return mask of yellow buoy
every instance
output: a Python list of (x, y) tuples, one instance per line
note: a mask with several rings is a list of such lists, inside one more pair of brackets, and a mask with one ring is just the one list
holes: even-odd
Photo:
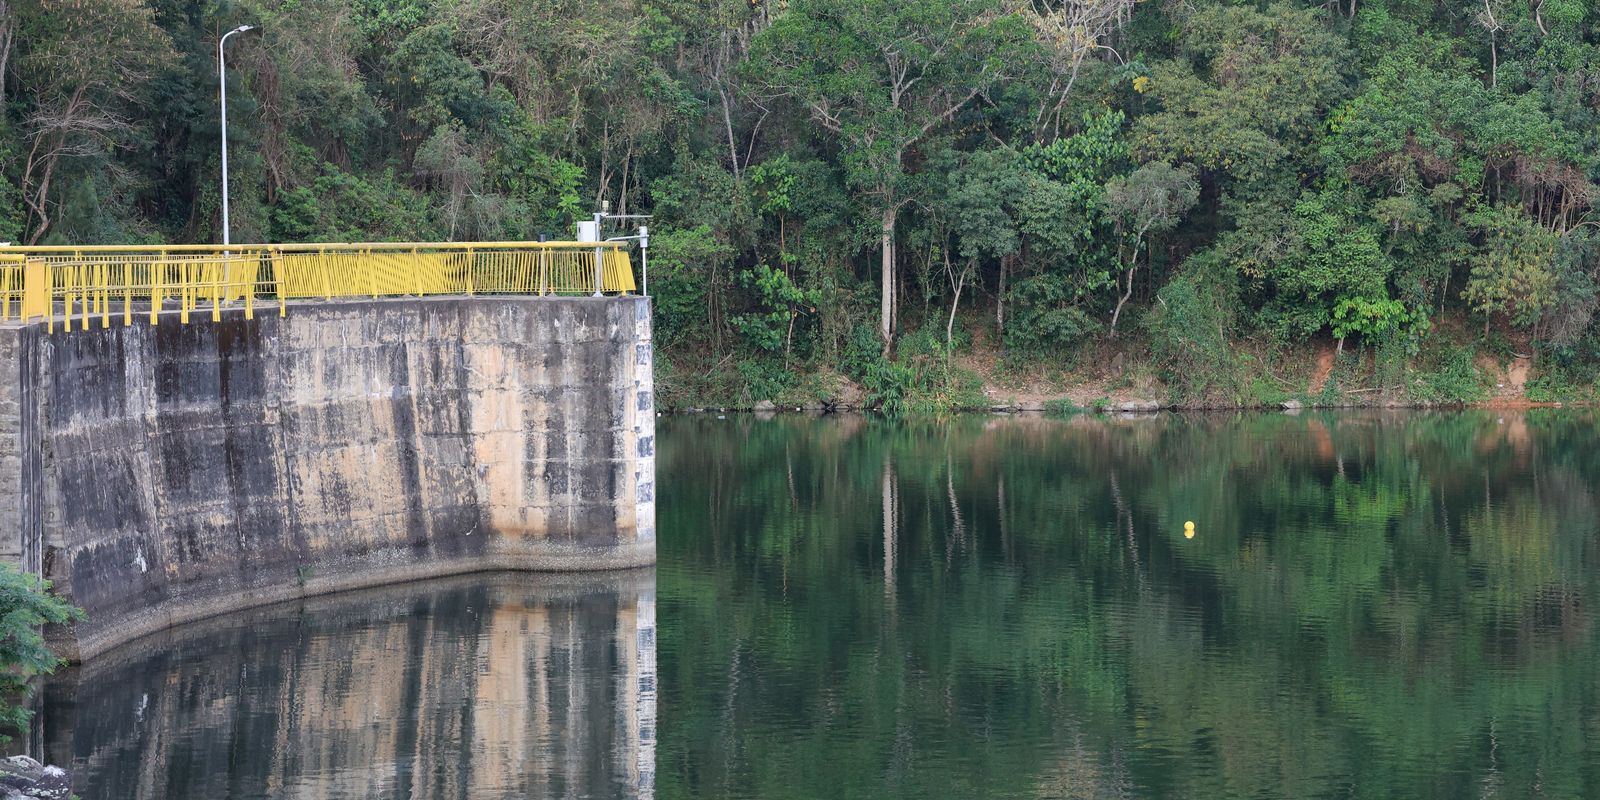
[(1184, 525), (1184, 535), (1186, 539), (1192, 539), (1195, 535), (1195, 524), (1191, 521), (1186, 521)]

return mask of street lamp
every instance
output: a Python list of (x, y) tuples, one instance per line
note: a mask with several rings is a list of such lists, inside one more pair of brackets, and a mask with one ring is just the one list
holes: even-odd
[(221, 117), (221, 202), (223, 245), (230, 244), (229, 211), (228, 149), (226, 97), (225, 62), (224, 46), (229, 36), (256, 29), (254, 25), (242, 25), (222, 35), (218, 44), (219, 62), (219, 81)]

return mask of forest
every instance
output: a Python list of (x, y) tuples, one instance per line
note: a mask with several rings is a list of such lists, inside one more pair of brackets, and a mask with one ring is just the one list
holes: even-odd
[(439, 0), (0, 0), (0, 241), (50, 243), (220, 242), (217, 39), (240, 24), (260, 26), (227, 43), (233, 241), (521, 240), (571, 237), (573, 223), (600, 208), (652, 215), (651, 280), (663, 406), (809, 402), (857, 385), (868, 403), (890, 411), (983, 406), (1021, 383), (1149, 395), (1179, 404), (1241, 406), (1303, 401), (1440, 403), (1485, 400), (1505, 385), (1496, 365), (1530, 363), (1525, 400), (1594, 400), (1600, 367), (1600, 242), (1594, 233), (1600, 96), (1600, 10), (1580, 0)]

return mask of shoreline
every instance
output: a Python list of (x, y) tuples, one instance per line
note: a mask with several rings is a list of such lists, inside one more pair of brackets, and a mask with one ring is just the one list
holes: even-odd
[[(1479, 410), (1514, 411), (1541, 409), (1559, 409), (1578, 410), (1600, 408), (1600, 401), (1536, 401), (1519, 398), (1497, 398), (1489, 400), (1462, 403), (1399, 402), (1326, 404), (1289, 401), (1272, 405), (1218, 405), (1173, 403), (1153, 400), (1110, 403), (1098, 407), (1048, 403), (995, 404), (988, 406), (955, 407), (932, 413), (911, 412), (902, 416), (925, 417), (947, 414), (1036, 414), (1040, 415), (1172, 413), (1237, 411), (1276, 412), (1347, 410), (1404, 410), (1415, 411), (1446, 410), (1450, 411)], [(877, 412), (877, 407), (864, 404), (789, 404), (758, 403), (715, 406), (694, 406), (658, 409), (658, 416), (692, 416), (714, 414), (788, 415), (869, 414)]]

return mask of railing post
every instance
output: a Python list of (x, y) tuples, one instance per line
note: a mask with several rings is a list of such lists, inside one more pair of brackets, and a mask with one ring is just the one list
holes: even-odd
[(49, 311), (50, 281), (49, 263), (42, 258), (29, 258), (23, 263), (22, 290), (20, 314), (24, 320), (39, 316), (47, 316)]
[(49, 268), (50, 272), (49, 293), (46, 300), (44, 317), (47, 321), (47, 331), (54, 333), (56, 320), (55, 305), (56, 296), (58, 292), (62, 293), (63, 308), (66, 302), (64, 290), (67, 280), (64, 269), (59, 269), (52, 264)]
[(80, 308), (82, 312), (81, 324), (79, 329), (85, 331), (89, 330), (93, 315), (98, 307), (94, 305), (95, 297), (95, 279), (96, 273), (93, 265), (88, 264), (83, 257), (81, 251), (76, 251), (74, 255), (79, 264), (78, 270), (80, 293)]
[(254, 297), (256, 284), (260, 269), (261, 253), (257, 251), (252, 253), (253, 267), (245, 272), (247, 280), (241, 282), (243, 286), (243, 293), (245, 304), (245, 320), (254, 320)]
[(421, 299), (422, 293), (422, 259), (416, 258), (416, 248), (411, 248), (411, 285), (416, 286), (416, 296)]
[(86, 331), (90, 328), (93, 316), (97, 310), (95, 300), (96, 272), (94, 266), (85, 262), (80, 253), (74, 253), (80, 263), (78, 267), (79, 289), (79, 306), (81, 314), (79, 330)]
[(282, 255), (280, 248), (273, 247), (270, 251), (270, 261), (272, 265), (273, 277), (279, 306), (280, 318), (286, 317), (286, 301), (285, 278)]
[(232, 257), (230, 253), (224, 252), (219, 269), (210, 270), (210, 277), (206, 280), (204, 270), (202, 274), (202, 280), (206, 283), (211, 295), (212, 321), (217, 323), (221, 318), (221, 305), (226, 295), (227, 272)]
[(540, 296), (547, 294), (549, 283), (550, 255), (548, 248), (541, 247), (538, 252), (539, 257), (537, 293)]
[(322, 280), (324, 298), (328, 300), (332, 299), (331, 279), (329, 273), (328, 261), (329, 257), (327, 248), (323, 247), (318, 250), (319, 257), (318, 258), (319, 270)]
[[(54, 309), (54, 293), (57, 274), (54, 268), (47, 263), (46, 271), (49, 277), (45, 284), (48, 288), (45, 298), (45, 317), (47, 321), (47, 331), (53, 333), (55, 320)], [(64, 281), (64, 272), (61, 277)]]
[(604, 247), (597, 246), (595, 249), (595, 266), (594, 297), (601, 297), (603, 293), (604, 266), (603, 257)]
[[(64, 289), (63, 295), (64, 303), (64, 330), (68, 332), (72, 331), (72, 316), (75, 300), (81, 299), (83, 283), (81, 260), (81, 254), (75, 251), (72, 256), (73, 264), (68, 267), (70, 276), (67, 280), (68, 284)], [(78, 297), (73, 297), (75, 289), (78, 293)]]
[(151, 326), (158, 324), (160, 312), (164, 303), (163, 283), (165, 277), (166, 251), (162, 250), (159, 254), (157, 262), (151, 266), (150, 321)]
[(187, 260), (180, 260), (179, 265), (180, 323), (187, 324), (190, 320), (191, 288), (190, 272), (189, 268), (191, 262)]
[(107, 261), (97, 266), (97, 271), (100, 279), (98, 288), (99, 292), (99, 298), (97, 302), (98, 308), (102, 318), (102, 329), (108, 329), (110, 325), (110, 306), (112, 279), (111, 272), (111, 263)]

